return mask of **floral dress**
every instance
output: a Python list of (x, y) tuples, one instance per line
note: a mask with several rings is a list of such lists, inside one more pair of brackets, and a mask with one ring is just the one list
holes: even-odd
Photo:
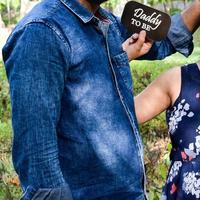
[(180, 94), (173, 106), (168, 109), (166, 114), (169, 131), (170, 136), (172, 144), (172, 150), (170, 155), (171, 163), (166, 182), (162, 192), (161, 200), (200, 200), (200, 70), (196, 64), (184, 65), (186, 66), (181, 67), (181, 89)]

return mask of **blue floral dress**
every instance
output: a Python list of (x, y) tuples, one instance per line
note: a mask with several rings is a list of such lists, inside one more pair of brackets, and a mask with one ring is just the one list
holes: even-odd
[(170, 155), (171, 163), (166, 182), (163, 191), (162, 195), (161, 200), (195, 200), (200, 199), (200, 70), (196, 64), (184, 65), (186, 66), (181, 67), (181, 89), (180, 94), (173, 106), (168, 109), (166, 114), (169, 131), (170, 136), (172, 144), (172, 150)]

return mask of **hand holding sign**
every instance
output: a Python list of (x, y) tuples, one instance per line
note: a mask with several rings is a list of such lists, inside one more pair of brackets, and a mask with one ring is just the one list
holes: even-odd
[(144, 30), (147, 32), (147, 36), (151, 39), (156, 40), (160, 40), (164, 39), (167, 35), (171, 22), (170, 16), (165, 13), (139, 3), (138, 2), (130, 1), (125, 6), (122, 16), (122, 22), (127, 29), (131, 34), (135, 33), (139, 33), (140, 31)]
[(151, 49), (153, 42), (154, 41), (148, 40), (146, 38), (146, 32), (144, 31), (142, 31), (138, 34), (134, 34), (129, 38), (122, 44), (123, 49), (127, 54), (129, 61), (130, 61), (144, 55), (144, 54), (149, 53), (147, 52)]

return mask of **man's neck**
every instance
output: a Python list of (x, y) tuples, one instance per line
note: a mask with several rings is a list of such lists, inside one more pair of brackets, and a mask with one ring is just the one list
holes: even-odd
[(95, 13), (99, 6), (100, 5), (92, 3), (87, 0), (79, 0), (80, 4), (82, 4), (85, 8), (89, 10), (90, 12)]

